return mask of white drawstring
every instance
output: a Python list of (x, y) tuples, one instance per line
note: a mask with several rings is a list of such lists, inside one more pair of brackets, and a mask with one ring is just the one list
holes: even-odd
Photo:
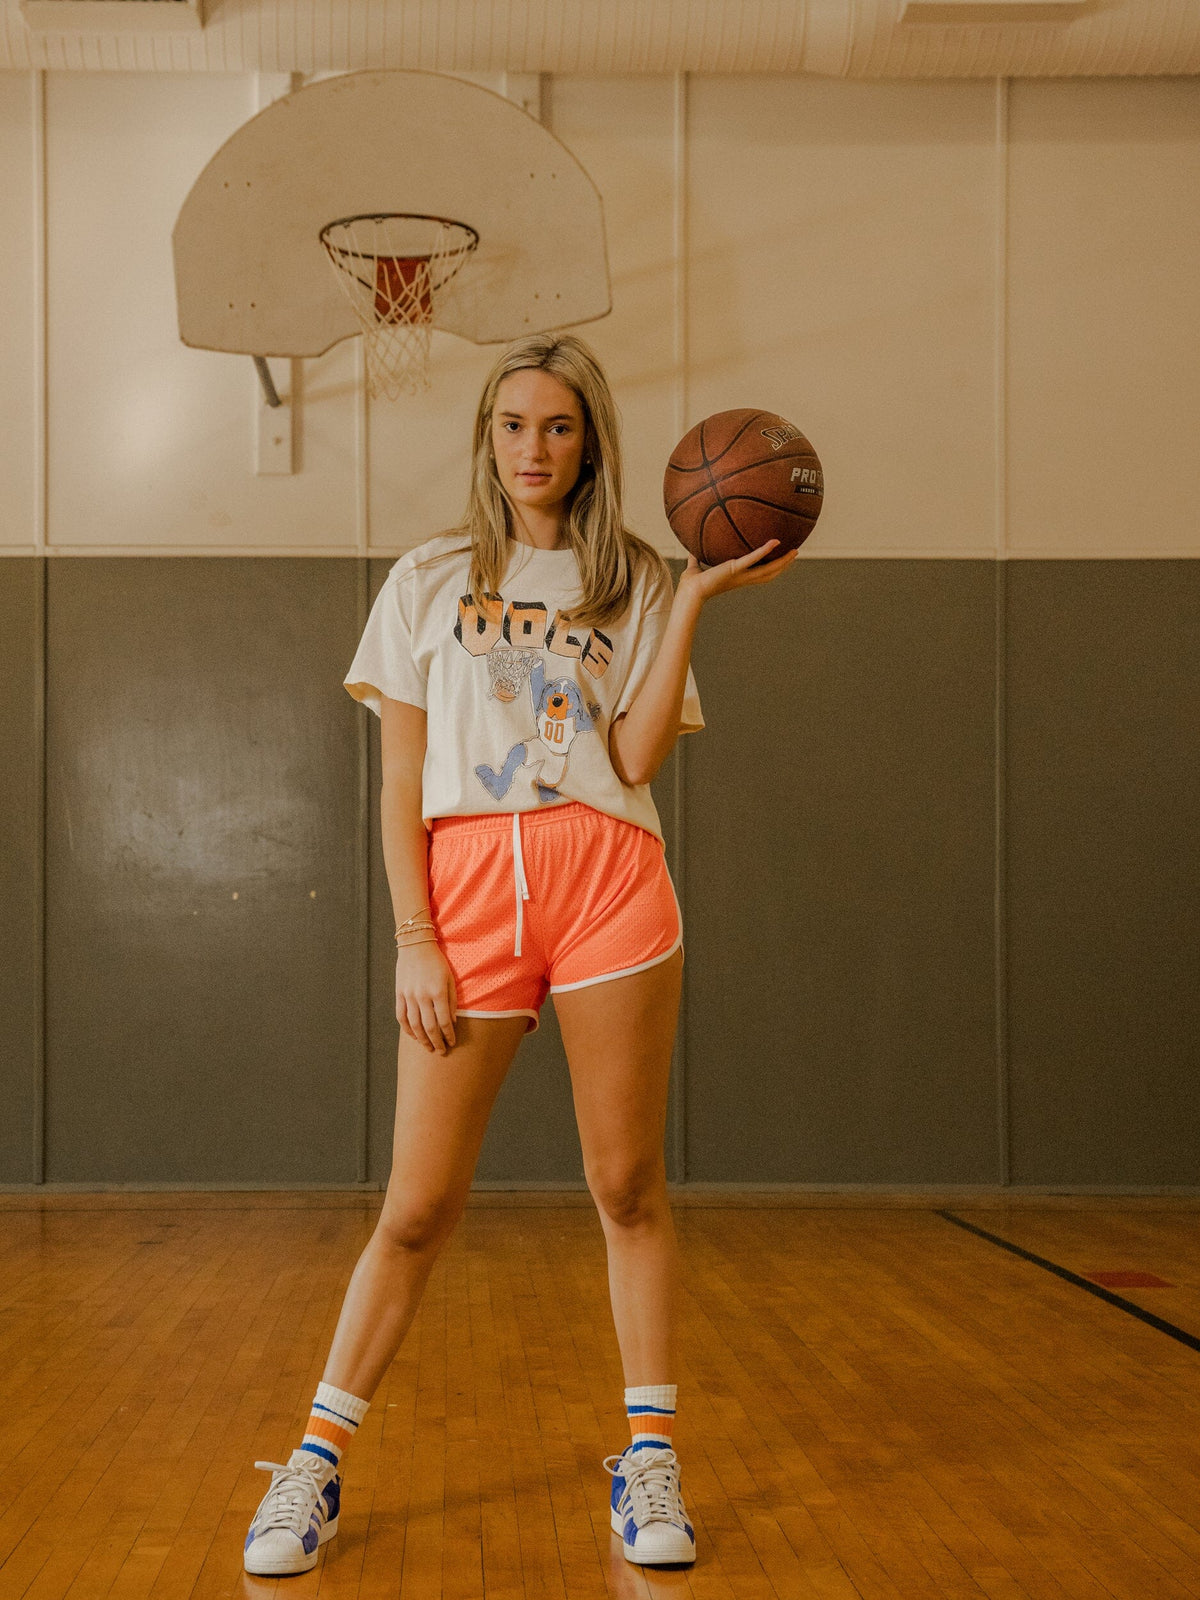
[(531, 898), (525, 874), (521, 843), (520, 822), (520, 812), (513, 811), (513, 847), (514, 877), (516, 897), (516, 933), (514, 955), (519, 957), (522, 952), (523, 912), (523, 901)]

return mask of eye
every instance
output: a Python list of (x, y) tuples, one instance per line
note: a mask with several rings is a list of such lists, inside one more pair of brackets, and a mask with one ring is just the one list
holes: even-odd
[(519, 425), (516, 421), (510, 420), (501, 424), (504, 431), (511, 431), (519, 428)]

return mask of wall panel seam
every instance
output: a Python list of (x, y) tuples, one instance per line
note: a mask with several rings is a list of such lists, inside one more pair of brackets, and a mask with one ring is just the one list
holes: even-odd
[(994, 354), (995, 461), (994, 466), (994, 533), (996, 558), (1002, 560), (1007, 558), (1007, 515), (1008, 432), (1007, 401), (1008, 352), (1008, 98), (1008, 79), (998, 78), (996, 82), (995, 118), (995, 171)]
[(676, 73), (673, 82), (673, 150), (672, 283), (674, 304), (673, 333), (673, 355), (676, 379), (675, 434), (680, 439), (689, 427), (688, 323), (688, 274), (687, 270), (688, 232), (687, 178), (688, 94), (688, 78), (686, 73)]
[(34, 1001), (32, 1155), (33, 1183), (40, 1185), (46, 1181), (46, 1079), (47, 957), (46, 940), (47, 756), (48, 592), (48, 435), (47, 373), (48, 351), (46, 120), (46, 73), (40, 70), (32, 73), (32, 140), (34, 208), (34, 374), (36, 594), (34, 628), (34, 678), (32, 712), (34, 744), (34, 917), (33, 944), (35, 968)]
[(355, 340), (355, 447), (356, 469), (356, 552), (361, 561), (370, 554), (371, 533), (370, 504), (370, 414), (366, 382), (365, 344), (361, 338)]
[(38, 556), (45, 556), (48, 538), (48, 307), (47, 252), (46, 111), (46, 73), (40, 70), (32, 74), (32, 154), (33, 166), (34, 332), (33, 408), (34, 442), (35, 543)]
[[(360, 715), (356, 718), (357, 788), (355, 858), (355, 895), (356, 967), (359, 975), (357, 1003), (356, 1045), (359, 1062), (359, 1071), (356, 1116), (356, 1182), (367, 1182), (370, 1168), (370, 1098), (373, 1031), (370, 1024), (372, 928), (370, 782), (370, 751), (368, 719)], [(356, 562), (356, 637), (362, 638), (370, 607), (370, 561), (360, 557)]]
[[(677, 1029), (675, 1052), (674, 1118), (672, 1132), (673, 1164), (677, 1182), (686, 1181), (688, 1163), (687, 1142), (688, 977), (685, 957), (683, 965), (679, 1025)], [(674, 848), (671, 868), (679, 903), (681, 924), (686, 933), (686, 908), (687, 904), (685, 863), (687, 858), (686, 843), (687, 816), (686, 795), (686, 746), (683, 737), (677, 739), (675, 747), (673, 811), (673, 828)]]
[(1006, 807), (1007, 786), (1006, 715), (1008, 621), (1007, 540), (1007, 442), (1009, 163), (1009, 81), (1002, 76), (996, 79), (995, 110), (996, 205), (994, 309), (995, 417), (994, 701), (994, 735), (993, 987), (997, 1156), (1000, 1184), (1011, 1185), (1011, 1092), (1008, 1029), (1007, 858)]
[(1008, 563), (998, 560), (994, 565), (995, 644), (994, 649), (995, 699), (994, 728), (994, 986), (997, 1144), (1000, 1183), (1011, 1184), (1010, 1073), (1008, 1023), (1007, 867), (1007, 768), (1006, 757), (1007, 733), (1006, 702), (1007, 676), (1007, 625)]
[(35, 970), (34, 999), (32, 1165), (34, 1183), (40, 1185), (46, 1181), (46, 1064), (47, 968), (46, 909), (47, 880), (46, 863), (47, 835), (47, 751), (46, 726), (48, 563), (42, 555), (36, 561), (35, 635), (33, 656), (34, 684), (31, 710), (34, 736), (34, 915), (33, 946)]
[[(688, 74), (679, 71), (673, 78), (673, 208), (672, 223), (673, 355), (676, 381), (675, 436), (680, 439), (689, 427), (688, 262)], [(672, 1155), (676, 1182), (688, 1181), (688, 1045), (689, 987), (686, 959), (682, 976), (679, 1025), (677, 1029)], [(687, 896), (686, 873), (688, 812), (686, 751), (682, 739), (676, 739), (674, 770), (674, 873), (682, 923), (686, 924)]]

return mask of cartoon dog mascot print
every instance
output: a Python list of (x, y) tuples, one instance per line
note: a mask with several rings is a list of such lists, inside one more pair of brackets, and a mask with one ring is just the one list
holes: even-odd
[(571, 747), (576, 737), (594, 730), (593, 715), (599, 715), (599, 706), (585, 707), (578, 685), (572, 678), (547, 679), (540, 656), (533, 663), (528, 680), (536, 729), (529, 738), (512, 746), (501, 768), (496, 770), (486, 764), (477, 765), (474, 770), (488, 792), (498, 801), (505, 798), (521, 768), (529, 767), (538, 798), (544, 802), (560, 799), (559, 785), (566, 771)]

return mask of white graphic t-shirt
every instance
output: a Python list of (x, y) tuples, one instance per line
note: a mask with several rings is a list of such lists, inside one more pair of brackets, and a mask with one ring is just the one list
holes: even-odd
[[(439, 534), (397, 559), (377, 596), (344, 684), (350, 694), (381, 715), (381, 695), (423, 708), (427, 714), (427, 746), (422, 775), (422, 812), (427, 829), (435, 816), (511, 813), (578, 801), (664, 837), (649, 785), (628, 786), (619, 779), (609, 758), (608, 735), (613, 719), (631, 706), (654, 662), (672, 605), (671, 588), (643, 567), (624, 617), (602, 629), (572, 628), (561, 615), (582, 599), (574, 550), (545, 550), (514, 542), (498, 598), (489, 597), (486, 614), (479, 613), (468, 595), (469, 553), (418, 566), (435, 554), (467, 545), (463, 534)], [(690, 664), (678, 732), (700, 731), (705, 725)]]

